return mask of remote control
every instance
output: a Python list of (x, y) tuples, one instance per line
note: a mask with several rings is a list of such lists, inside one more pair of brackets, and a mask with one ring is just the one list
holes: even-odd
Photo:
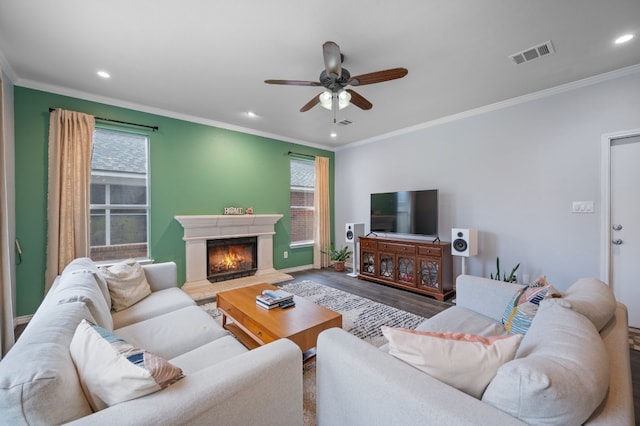
[(295, 306), (295, 302), (292, 300), (284, 302), (283, 302), (279, 304), (280, 307), (284, 309), (289, 308)]

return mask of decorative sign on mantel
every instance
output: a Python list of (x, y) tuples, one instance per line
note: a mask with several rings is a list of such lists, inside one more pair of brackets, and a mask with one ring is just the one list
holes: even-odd
[(225, 208), (224, 209), (224, 215), (243, 215), (244, 213), (244, 209), (240, 207), (227, 207)]
[(246, 214), (250, 215), (254, 213), (254, 211), (253, 207), (247, 207), (246, 210), (240, 207), (228, 207), (224, 208), (224, 215), (242, 215)]

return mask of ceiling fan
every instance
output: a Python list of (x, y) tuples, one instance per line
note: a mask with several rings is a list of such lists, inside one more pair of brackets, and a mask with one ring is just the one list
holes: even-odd
[(351, 76), (348, 70), (342, 67), (343, 56), (338, 45), (332, 41), (328, 41), (323, 44), (323, 53), (325, 68), (321, 73), (318, 81), (284, 80), (265, 80), (265, 83), (272, 84), (303, 86), (320, 86), (326, 89), (319, 95), (313, 98), (301, 108), (299, 112), (306, 112), (319, 103), (324, 107), (333, 111), (334, 124), (336, 120), (336, 111), (352, 104), (364, 110), (372, 109), (372, 103), (352, 89), (345, 89), (346, 86), (359, 86), (387, 81), (401, 78), (407, 75), (408, 70), (404, 68), (394, 68), (355, 76)]

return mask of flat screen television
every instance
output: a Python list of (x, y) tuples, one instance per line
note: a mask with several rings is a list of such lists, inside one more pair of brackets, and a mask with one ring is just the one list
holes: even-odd
[(392, 233), (421, 235), (438, 237), (438, 189), (430, 190), (404, 191), (397, 192), (377, 193), (371, 193), (370, 216), (370, 232), (375, 233)]

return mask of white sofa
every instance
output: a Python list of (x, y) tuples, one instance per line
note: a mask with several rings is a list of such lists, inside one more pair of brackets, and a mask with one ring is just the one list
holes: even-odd
[[(99, 270), (88, 258), (74, 260), (58, 278), (15, 345), (0, 363), (0, 425), (101, 424), (171, 425), (192, 424), (244, 425), (249, 424), (284, 425), (299, 425), (302, 421), (302, 355), (298, 346), (285, 338), (249, 352), (177, 286), (176, 265), (172, 262), (144, 265), (144, 274), (152, 290), (151, 294), (125, 310), (112, 313), (108, 293), (94, 276)], [(182, 370), (185, 377), (162, 390), (93, 412), (83, 390), (69, 349), (76, 327), (84, 318), (135, 345), (164, 358)]]
[[(518, 348), (514, 359), (501, 365), (480, 398), (475, 398), (429, 375), (407, 363), (337, 328), (324, 331), (319, 337), (317, 349), (317, 424), (322, 425), (490, 425), (545, 424), (634, 425), (634, 413), (629, 355), (627, 310), (625, 306), (616, 302), (609, 287), (595, 279), (580, 279), (557, 299), (543, 300)], [(417, 330), (437, 332), (462, 332), (483, 336), (506, 335), (502, 320), (506, 306), (522, 286), (471, 276), (460, 276), (457, 280), (457, 304), (422, 323)]]

